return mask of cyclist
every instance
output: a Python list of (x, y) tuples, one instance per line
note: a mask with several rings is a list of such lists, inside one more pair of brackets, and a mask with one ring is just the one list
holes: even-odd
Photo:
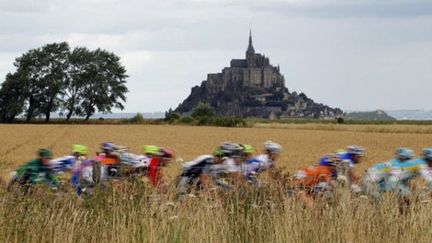
[(313, 205), (313, 199), (320, 195), (324, 195), (327, 199), (331, 197), (333, 190), (335, 186), (336, 157), (332, 155), (327, 155), (320, 158), (318, 165), (314, 166), (310, 166), (306, 168), (295, 173), (294, 176), (293, 184), (291, 185), (295, 191), (297, 196), (305, 203), (308, 205)]
[(37, 154), (38, 156), (37, 158), (30, 161), (16, 170), (16, 173), (13, 178), (10, 185), (17, 183), (22, 186), (26, 187), (38, 184), (45, 184), (55, 188), (59, 187), (59, 183), (55, 175), (50, 168), (49, 163), (52, 158), (52, 152), (47, 149), (39, 149)]
[(265, 171), (268, 171), (272, 179), (278, 179), (277, 173), (275, 169), (275, 163), (279, 156), (282, 151), (281, 145), (271, 141), (266, 141), (264, 144), (264, 153), (255, 157), (246, 160), (243, 170), (244, 175), (247, 181), (255, 186), (259, 185), (258, 181), (255, 176)]
[[(243, 148), (240, 144), (231, 142), (224, 142), (220, 147), (226, 156), (223, 162), (224, 169), (220, 168), (222, 174), (223, 174), (222, 170), (225, 170), (225, 174), (228, 180), (229, 187), (235, 186), (239, 186), (243, 179), (242, 176), (242, 164), (243, 160), (242, 155)], [(224, 181), (222, 176), (217, 180), (221, 182)]]
[(336, 155), (338, 160), (337, 167), (337, 182), (344, 184), (348, 184), (353, 192), (359, 193), (361, 190), (357, 184), (361, 178), (355, 172), (355, 168), (356, 164), (359, 164), (364, 156), (365, 150), (361, 146), (353, 145), (347, 147), (345, 151), (337, 151)]
[(386, 192), (391, 192), (397, 189), (398, 178), (401, 174), (402, 168), (410, 168), (408, 161), (414, 157), (414, 152), (410, 149), (401, 147), (396, 149), (395, 158), (385, 162), (378, 163), (367, 169), (365, 176), (363, 178), (362, 183), (363, 191), (367, 194), (371, 196), (378, 203), (381, 198), (381, 193)]
[(219, 184), (223, 187), (223, 181), (218, 181), (220, 176), (223, 172), (223, 167), (221, 167), (226, 154), (224, 152), (221, 147), (217, 147), (213, 153), (213, 155), (202, 155), (198, 157), (191, 161), (184, 163), (182, 172), (177, 181), (177, 188), (180, 195), (192, 192), (194, 190), (198, 190), (205, 189), (213, 187), (213, 184)]
[[(148, 147), (144, 146), (144, 150), (147, 155), (151, 156), (148, 171), (148, 176), (150, 181), (153, 186), (157, 187), (159, 191), (164, 191), (166, 188), (166, 182), (164, 181), (164, 177), (162, 168), (167, 166), (170, 161), (174, 158), (174, 153), (172, 150), (165, 148), (159, 148), (153, 145), (150, 151)], [(157, 148), (159, 150), (154, 150)]]
[(409, 186), (410, 181), (418, 176), (422, 177), (426, 182), (430, 191), (432, 188), (432, 148), (425, 148), (423, 151), (422, 157), (404, 162), (399, 164), (399, 167), (395, 169), (395, 176), (397, 181), (396, 192), (398, 196), (402, 197), (406, 197), (410, 196), (411, 192)]
[(59, 158), (54, 159), (49, 162), (49, 166), (52, 171), (56, 173), (71, 172), (71, 171), (74, 167), (76, 163), (85, 160), (88, 153), (88, 149), (85, 145), (75, 144), (76, 145), (72, 145), (72, 151), (71, 155), (67, 155)]

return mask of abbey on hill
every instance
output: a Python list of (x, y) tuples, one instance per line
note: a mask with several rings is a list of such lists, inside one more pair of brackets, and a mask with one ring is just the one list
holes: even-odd
[(269, 59), (263, 55), (255, 52), (252, 41), (252, 36), (250, 32), (248, 46), (245, 59), (232, 59), (229, 67), (224, 68), (221, 73), (207, 74), (207, 80), (203, 81), (200, 86), (193, 87), (190, 95), (177, 107), (176, 112), (184, 114), (189, 114), (198, 103), (203, 102), (210, 104), (215, 110), (218, 115), (267, 118), (309, 117), (314, 118), (328, 118), (341, 116), (343, 112), (339, 109), (316, 103), (304, 94), (290, 93), (285, 86), (285, 81), (284, 77), (280, 72), (280, 68), (271, 65)]

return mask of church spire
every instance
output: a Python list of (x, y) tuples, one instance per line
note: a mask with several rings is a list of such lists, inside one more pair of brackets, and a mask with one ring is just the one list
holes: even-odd
[(249, 43), (246, 53), (247, 56), (252, 55), (256, 54), (255, 53), (255, 52), (252, 41), (252, 33), (250, 28)]

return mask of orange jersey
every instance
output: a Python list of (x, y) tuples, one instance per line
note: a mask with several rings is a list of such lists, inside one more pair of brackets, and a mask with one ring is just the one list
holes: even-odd
[(300, 175), (297, 179), (296, 184), (299, 184), (308, 187), (312, 187), (317, 185), (318, 183), (323, 182), (328, 182), (331, 180), (332, 176), (332, 170), (328, 166), (324, 166), (318, 165), (320, 166), (311, 166), (306, 168), (298, 173)]

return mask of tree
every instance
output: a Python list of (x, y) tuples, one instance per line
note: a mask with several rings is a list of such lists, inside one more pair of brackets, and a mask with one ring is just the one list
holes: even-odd
[(87, 70), (89, 79), (85, 84), (82, 96), (81, 108), (86, 120), (87, 120), (95, 113), (96, 109), (103, 113), (107, 113), (111, 112), (112, 108), (118, 108), (123, 110), (124, 106), (122, 102), (126, 101), (125, 94), (129, 91), (125, 85), (127, 76), (126, 73), (126, 69), (121, 65), (119, 57), (112, 53), (105, 50), (97, 49), (92, 54), (92, 61)]
[(69, 63), (67, 77), (65, 81), (64, 88), (62, 95), (62, 107), (65, 112), (66, 110), (66, 120), (70, 120), (70, 119), (73, 114), (78, 115), (84, 115), (81, 105), (81, 101), (84, 95), (84, 91), (86, 86), (86, 82), (88, 82), (92, 79), (91, 74), (91, 67), (93, 59), (93, 55), (91, 51), (84, 47), (77, 47), (70, 53), (69, 58)]
[(59, 106), (59, 96), (65, 82), (67, 65), (68, 65), (69, 45), (65, 42), (48, 44), (40, 48), (30, 50), (22, 55), (20, 58), (17, 58), (14, 64), (17, 69), (16, 74), (24, 79), (23, 85), (27, 88), (27, 121), (40, 114), (45, 115), (45, 120), (48, 122), (50, 118), (50, 113), (56, 111)]
[(12, 122), (15, 118), (15, 117), (23, 112), (25, 103), (25, 88), (22, 84), (22, 80), (16, 75), (8, 73), (6, 76), (6, 80), (2, 83), (0, 91), (0, 121), (5, 122)]
[(200, 117), (206, 117), (204, 116), (210, 117), (214, 115), (214, 108), (209, 105), (208, 103), (204, 103), (200, 102), (193, 108), (191, 116), (195, 118)]
[(175, 112), (170, 108), (166, 113), (165, 111), (165, 116), (164, 120), (168, 122), (176, 121), (176, 120), (180, 119), (180, 115), (179, 114)]
[(126, 69), (121, 65), (119, 57), (110, 52), (99, 49), (92, 51), (82, 47), (75, 48), (72, 52), (66, 42), (45, 45), (40, 48), (30, 50), (15, 60), (16, 72), (7, 76), (7, 82), (2, 86), (1, 95), (1, 112), (2, 120), (12, 120), (16, 115), (25, 111), (27, 121), (44, 114), (47, 123), (51, 113), (59, 110), (67, 112), (66, 117), (67, 121), (74, 115), (85, 116), (87, 121), (97, 110), (103, 113), (109, 113), (114, 108), (124, 109), (125, 95), (128, 91), (126, 85)]

